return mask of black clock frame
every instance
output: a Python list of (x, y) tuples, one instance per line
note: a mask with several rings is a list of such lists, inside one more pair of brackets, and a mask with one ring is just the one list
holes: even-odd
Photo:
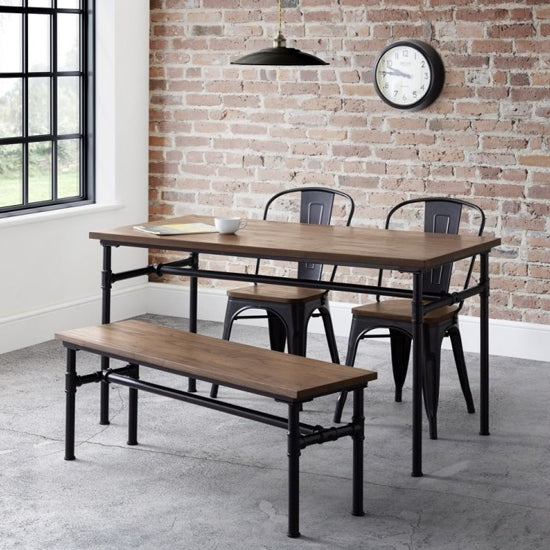
[[(441, 58), (436, 50), (430, 45), (422, 41), (410, 39), (395, 42), (387, 46), (381, 51), (377, 57), (374, 65), (373, 82), (375, 90), (382, 100), (392, 107), (402, 110), (407, 110), (414, 111), (422, 109), (432, 104), (442, 91), (445, 79), (445, 69)], [(425, 95), (416, 102), (409, 105), (401, 105), (393, 102), (385, 96), (378, 86), (376, 76), (379, 63), (384, 54), (393, 49), (402, 46), (407, 46), (415, 49), (421, 53), (427, 60), (430, 66), (432, 76), (428, 90)]]

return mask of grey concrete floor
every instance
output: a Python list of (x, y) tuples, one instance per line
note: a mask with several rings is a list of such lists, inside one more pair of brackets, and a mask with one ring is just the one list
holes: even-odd
[[(98, 386), (82, 386), (77, 393), (77, 461), (63, 461), (65, 353), (60, 343), (53, 341), (0, 356), (0, 549), (218, 549), (222, 550), (295, 549), (500, 549), (547, 549), (550, 544), (550, 363), (491, 357), (491, 436), (479, 436), (479, 414), (467, 415), (450, 352), (444, 352), (439, 417), (439, 441), (423, 440), (424, 477), (411, 478), (410, 379), (406, 384), (403, 403), (394, 403), (388, 345), (371, 342), (363, 343), (356, 364), (379, 371), (379, 379), (366, 390), (365, 517), (351, 517), (351, 443), (348, 438), (303, 450), (301, 460), (301, 539), (286, 538), (287, 512), (286, 433), (282, 430), (149, 394), (140, 394), (139, 447), (126, 447), (127, 389), (112, 387), (110, 426), (98, 425)], [(330, 424), (335, 400), (326, 397), (307, 405), (302, 416), (307, 423)], [(236, 403), (282, 414), (284, 410), (263, 398), (223, 388), (220, 395)], [(234, 339), (266, 346), (267, 335), (261, 328), (235, 327)], [(476, 405), (479, 391), (478, 355), (468, 353), (467, 360)], [(325, 359), (329, 358), (323, 337), (310, 337), (309, 355)], [(98, 369), (98, 358), (80, 352), (78, 366), (81, 374)], [(220, 336), (220, 324), (201, 323), (200, 332)], [(150, 321), (185, 326), (181, 319), (149, 317)], [(163, 373), (152, 373), (149, 379), (170, 380)], [(209, 386), (199, 382), (199, 393), (207, 394)], [(338, 340), (342, 356), (347, 342)]]

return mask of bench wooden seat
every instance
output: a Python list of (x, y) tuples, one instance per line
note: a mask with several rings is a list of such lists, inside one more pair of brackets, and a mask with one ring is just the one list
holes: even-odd
[(138, 364), (232, 387), (252, 393), (262, 394), (284, 401), (304, 401), (340, 391), (344, 387), (363, 386), (376, 377), (375, 373), (359, 369), (344, 368), (330, 363), (267, 350), (252, 346), (224, 340), (135, 320), (128, 320), (122, 322), (75, 329), (60, 333), (55, 337), (77, 348)]
[[(137, 445), (137, 391), (142, 390), (170, 397), (283, 428), (288, 429), (289, 491), (289, 537), (299, 537), (299, 451), (307, 446), (350, 436), (353, 440), (353, 515), (363, 515), (363, 446), (364, 432), (363, 391), (368, 382), (376, 379), (377, 373), (255, 347), (134, 320), (69, 330), (55, 335), (67, 347), (65, 460), (74, 460), (75, 416), (75, 396), (77, 386), (94, 382), (122, 384), (130, 388), (128, 432), (128, 444)], [(219, 400), (147, 382), (139, 374), (139, 365), (234, 388), (288, 403), (288, 417), (280, 417)], [(354, 396), (352, 423), (326, 428), (301, 423), (299, 417), (302, 404), (318, 397), (351, 390)], [(76, 371), (76, 350), (81, 350), (126, 362), (127, 366), (117, 369), (105, 369), (86, 375), (78, 375)]]

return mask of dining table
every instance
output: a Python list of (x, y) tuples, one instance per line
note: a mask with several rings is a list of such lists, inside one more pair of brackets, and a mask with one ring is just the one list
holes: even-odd
[[(480, 368), (480, 435), (489, 435), (489, 300), (490, 283), (489, 256), (492, 249), (500, 245), (500, 239), (493, 236), (453, 235), (405, 230), (391, 230), (365, 226), (332, 226), (248, 219), (246, 226), (234, 234), (220, 234), (216, 232), (163, 235), (148, 233), (132, 225), (90, 232), (89, 237), (98, 240), (103, 248), (102, 269), (102, 323), (110, 323), (112, 284), (122, 280), (151, 274), (189, 277), (189, 331), (197, 332), (198, 279), (225, 280), (296, 286), (379, 296), (411, 298), (412, 329), (412, 477), (423, 476), (422, 457), (422, 372), (425, 359), (423, 343), (423, 317), (435, 308), (458, 303), (474, 296), (479, 295)], [(327, 265), (394, 270), (412, 275), (412, 289), (365, 284), (359, 275), (355, 282), (302, 280), (290, 276), (257, 274), (229, 268), (239, 262), (227, 262), (224, 270), (207, 269), (200, 261), (206, 255), (296, 262), (304, 260)], [(467, 289), (438, 296), (427, 296), (423, 290), (423, 273), (443, 265), (479, 255), (477, 281)], [(117, 272), (112, 271), (112, 251), (120, 246), (181, 253), (181, 259), (156, 264), (152, 263), (133, 269)], [(180, 224), (214, 224), (213, 217), (191, 215), (138, 225)], [(100, 424), (109, 424), (109, 385), (101, 381)], [(109, 369), (109, 359), (103, 358), (101, 368)], [(195, 381), (190, 380), (189, 391), (196, 391)]]

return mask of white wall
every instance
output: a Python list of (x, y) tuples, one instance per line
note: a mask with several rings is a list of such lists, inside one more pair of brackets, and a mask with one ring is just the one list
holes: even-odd
[[(0, 219), (0, 353), (50, 339), (56, 330), (100, 321), (100, 288), (101, 248), (98, 242), (88, 240), (88, 231), (147, 220), (148, 180), (148, 94), (149, 0), (97, 0), (97, 93), (96, 102), (97, 124), (97, 204), (51, 212)], [(117, 304), (115, 316), (119, 318), (144, 312), (146, 280), (141, 279), (118, 284), (113, 300)], [(113, 269), (121, 269), (143, 265), (147, 256), (144, 251), (126, 249), (117, 252)]]

